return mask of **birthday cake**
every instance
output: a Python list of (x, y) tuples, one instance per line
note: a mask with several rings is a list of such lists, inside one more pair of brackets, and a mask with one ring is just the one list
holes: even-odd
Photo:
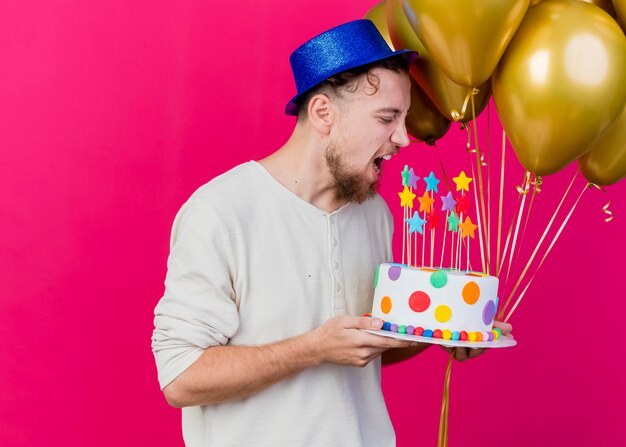
[[(420, 178), (406, 165), (401, 175), (403, 190), (398, 194), (404, 213), (402, 228), (402, 264), (386, 263), (378, 266), (375, 277), (373, 305), (371, 315), (384, 321), (383, 330), (420, 337), (466, 342), (486, 342), (497, 341), (500, 337), (500, 330), (492, 328), (498, 305), (498, 278), (490, 275), (473, 271), (470, 252), (470, 241), (474, 239), (476, 230), (482, 231), (479, 225), (474, 224), (470, 215), (472, 211), (468, 198), (469, 186), (473, 179), (466, 176), (464, 171), (452, 179), (456, 187), (456, 195), (449, 191), (445, 195), (439, 192), (439, 181), (432, 172), (422, 179), (425, 185), (424, 193), (419, 196)], [(481, 245), (481, 263), (485, 268), (483, 238), (479, 241)], [(444, 265), (445, 260), (451, 268), (433, 268), (432, 265)], [(442, 203), (437, 207), (438, 201), (437, 193)], [(412, 202), (417, 198), (419, 207)]]
[(498, 278), (480, 273), (420, 267), (409, 267), (399, 264), (387, 263), (379, 265), (376, 273), (372, 316), (382, 319), (384, 323), (383, 330), (412, 335), (450, 340), (473, 341), (497, 341), (501, 334), (498, 329), (493, 329), (493, 322), (497, 307)]

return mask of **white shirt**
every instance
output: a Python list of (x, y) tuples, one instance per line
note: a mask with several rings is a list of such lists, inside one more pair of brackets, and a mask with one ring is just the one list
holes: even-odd
[[(325, 212), (298, 197), (279, 183), (257, 162), (247, 162), (216, 178), (196, 191), (180, 210), (173, 225), (165, 293), (155, 309), (155, 327), (152, 342), (161, 389), (166, 386), (197, 360), (204, 350), (216, 345), (256, 345), (274, 342), (298, 335), (318, 327), (331, 317), (339, 315), (361, 315), (371, 311), (374, 275), (377, 264), (391, 261), (392, 218), (384, 201), (378, 195), (362, 204), (349, 204), (332, 213)], [(183, 408), (183, 435), (187, 447), (252, 446), (326, 447), (331, 446), (395, 446), (395, 438), (380, 388), (380, 359), (363, 368), (325, 364), (311, 368), (248, 397), (218, 404)]]

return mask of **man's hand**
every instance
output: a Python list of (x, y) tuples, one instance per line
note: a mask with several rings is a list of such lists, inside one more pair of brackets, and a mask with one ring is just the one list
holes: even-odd
[(320, 361), (338, 364), (363, 367), (387, 350), (395, 348), (404, 348), (418, 344), (414, 342), (402, 341), (365, 332), (359, 329), (380, 330), (384, 322), (378, 318), (347, 316), (340, 316), (331, 319), (312, 332), (315, 337), (315, 342), (318, 347), (318, 353)]
[[(454, 358), (458, 361), (463, 362), (469, 358), (470, 359), (475, 358), (481, 355), (485, 352), (485, 348), (470, 348), (458, 347), (454, 348), (441, 346), (446, 352), (451, 353), (454, 351)], [(498, 321), (494, 321), (494, 327), (500, 329), (502, 337), (506, 336), (511, 339), (514, 338), (512, 334), (512, 325), (510, 324)]]

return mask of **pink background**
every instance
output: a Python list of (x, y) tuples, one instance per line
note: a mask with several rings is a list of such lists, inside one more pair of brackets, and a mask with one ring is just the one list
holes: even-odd
[[(162, 294), (171, 224), (178, 208), (197, 187), (236, 164), (268, 155), (288, 137), (295, 120), (282, 114), (285, 103), (295, 92), (287, 57), (299, 43), (330, 26), (361, 17), (376, 2), (286, 1), (207, 2), (66, 0), (57, 2), (4, 0), (0, 4), (0, 371), (0, 445), (35, 446), (181, 445), (180, 411), (168, 407), (159, 391), (150, 343), (153, 309)], [(478, 360), (453, 366), (451, 391), (450, 446), (622, 445), (626, 382), (623, 378), (624, 296), (622, 275), (626, 184), (610, 187), (608, 196), (590, 190), (512, 321), (519, 347), (488, 353)], [(431, 349), (418, 358), (383, 370), (383, 386), (400, 445), (435, 445), (447, 355), (439, 349)], [(396, 214), (400, 168), (409, 162), (420, 175), (438, 167), (432, 148), (416, 143), (387, 165), (387, 178), (382, 190)], [(463, 133), (455, 126), (438, 145), (450, 174), (469, 168)], [(545, 203), (552, 203), (572, 174), (572, 170), (545, 180)], [(508, 204), (515, 201), (513, 186), (522, 174), (508, 157)], [(616, 220), (605, 225), (600, 208), (610, 197)], [(545, 211), (532, 222), (530, 232), (536, 235), (548, 215)], [(494, 146), (501, 136), (494, 117), (491, 135)], [(485, 113), (480, 120), (482, 142), (487, 142)]]

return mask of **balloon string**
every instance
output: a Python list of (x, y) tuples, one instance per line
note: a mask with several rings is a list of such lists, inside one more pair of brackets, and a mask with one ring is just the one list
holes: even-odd
[(578, 175), (578, 170), (577, 170), (559, 203), (556, 209), (548, 223), (539, 241), (533, 251), (515, 286), (507, 298), (507, 299), (497, 318), (501, 318), (508, 306), (511, 300), (525, 276), (539, 250), (542, 245), (556, 218)]
[[(505, 318), (504, 322), (508, 321), (514, 312), (524, 296), (530, 285), (533, 281), (548, 255), (552, 249), (554, 245), (560, 236), (564, 228), (568, 222), (572, 214), (577, 206), (585, 191), (591, 187), (590, 185), (585, 185), (585, 186), (572, 206), (572, 207), (562, 223), (560, 227), (543, 256), (536, 270), (532, 276), (510, 311)], [(508, 302), (513, 295), (513, 291), (507, 301)]]
[(611, 203), (610, 199), (602, 208), (602, 211), (606, 214), (610, 216), (604, 219), (604, 221), (608, 223), (609, 222), (612, 220), (613, 220), (614, 216), (612, 211), (608, 209)]
[(503, 128), (502, 137), (502, 156), (500, 178), (500, 191), (499, 200), (498, 223), (497, 243), (496, 256), (496, 276), (499, 276), (500, 270), (500, 253), (501, 247), (502, 225), (503, 203), (504, 178), (505, 166), (506, 134)]
[(487, 158), (486, 166), (487, 172), (487, 221), (486, 223), (488, 247), (487, 253), (488, 265), (488, 270), (489, 272), (493, 271), (491, 267), (492, 254), (491, 237), (491, 225), (492, 221), (491, 216), (491, 171), (490, 167), (491, 163), (490, 156), (491, 143), (490, 135), (491, 129), (490, 122), (490, 115), (491, 103), (488, 101), (487, 108), (487, 148), (486, 152)]
[(438, 447), (447, 447), (448, 443), (448, 420), (449, 398), (449, 391), (452, 361), (456, 350), (455, 347), (451, 352), (446, 371), (442, 401), (438, 441)]
[(464, 119), (465, 114), (467, 106), (469, 102), (470, 97), (472, 96), (473, 88), (470, 88), (467, 93), (463, 103), (461, 113), (459, 113), (456, 109), (452, 109), (451, 111), (451, 115), (452, 119), (456, 122), (458, 122)]
[(522, 216), (524, 212), (526, 200), (530, 182), (530, 172), (526, 171), (522, 187), (517, 186), (518, 191), (522, 196), (520, 207), (518, 212), (516, 216), (515, 225), (512, 242), (510, 249), (506, 273), (503, 290), (506, 290), (506, 286), (508, 282), (508, 279), (511, 273), (511, 265), (513, 257), (515, 251), (517, 246), (517, 242), (521, 220)]
[[(607, 223), (613, 220), (614, 216), (613, 212), (609, 209), (611, 202), (609, 199), (606, 204), (601, 208), (604, 214), (608, 216), (603, 220)], [(598, 185), (593, 183), (589, 183), (589, 187), (591, 188), (595, 188), (605, 193), (607, 193), (607, 191), (602, 187)]]
[(439, 151), (436, 142), (433, 144), (441, 167), (445, 182), (448, 189), (448, 191), (452, 191), (451, 186), (451, 184), (448, 177)]
[[(518, 267), (520, 255), (522, 251), (524, 244), (527, 226), (531, 216), (536, 195), (541, 191), (542, 177), (536, 177), (535, 181), (530, 180), (533, 187), (533, 191), (531, 195), (530, 202), (526, 213), (524, 225), (522, 230), (519, 244), (517, 244), (517, 248), (513, 265), (511, 272), (516, 272)], [(503, 290), (503, 296), (506, 296), (506, 287), (507, 281)], [(507, 274), (507, 280), (511, 277)]]
[[(487, 224), (484, 185), (482, 174), (482, 167), (486, 165), (484, 161), (484, 157), (481, 153), (478, 138), (478, 134), (475, 110), (474, 92), (471, 97), (472, 115), (472, 122), (474, 130), (474, 138), (476, 153), (476, 159), (479, 184), (480, 210), (476, 213), (480, 212), (482, 225), (479, 225), (479, 236), (482, 232), (483, 236), (480, 240), (481, 248), (481, 257), (485, 258), (482, 263), (482, 271), (490, 275), (490, 270), (489, 266), (490, 262), (489, 256), (490, 242), (487, 237), (486, 228)], [(477, 93), (479, 89), (474, 89)]]
[[(478, 187), (474, 187), (473, 190), (475, 208), (477, 211), (476, 215), (477, 219), (477, 223), (479, 230), (478, 234), (479, 238), (479, 243), (481, 258), (482, 272), (486, 272), (485, 267), (485, 259), (483, 239), (483, 235), (480, 229), (482, 228), (481, 215), (479, 211), (480, 208), (477, 193)], [(472, 176), (475, 179), (474, 164), (471, 159), (470, 161)]]

